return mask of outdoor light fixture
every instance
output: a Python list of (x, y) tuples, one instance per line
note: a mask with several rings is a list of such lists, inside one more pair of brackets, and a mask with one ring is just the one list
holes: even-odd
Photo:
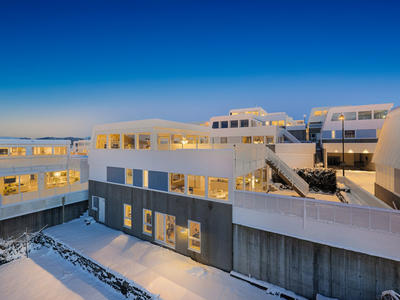
[(184, 234), (185, 232), (186, 234), (187, 230), (186, 228), (182, 228), (180, 231), (180, 233)]
[(339, 118), (342, 122), (342, 160), (341, 164), (343, 169), (343, 176), (345, 176), (345, 167), (344, 150), (344, 122), (345, 118), (343, 114), (341, 114)]

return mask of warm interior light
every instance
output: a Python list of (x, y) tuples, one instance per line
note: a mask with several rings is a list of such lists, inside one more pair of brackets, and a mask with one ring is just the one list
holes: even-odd
[(58, 177), (62, 174), (59, 172), (55, 172), (54, 175), (56, 177)]
[(183, 138), (181, 142), (182, 144), (186, 144), (189, 142), (185, 139), (187, 138)]
[(334, 152), (337, 153), (338, 151), (336, 148)]

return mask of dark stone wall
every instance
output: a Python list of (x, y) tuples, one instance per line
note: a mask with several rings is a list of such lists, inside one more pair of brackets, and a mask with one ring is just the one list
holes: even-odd
[[(62, 207), (58, 207), (46, 210), (12, 218), (0, 221), (0, 238), (5, 239), (9, 237), (17, 237), (21, 235), (27, 229), (29, 234), (30, 233), (37, 231), (41, 229), (46, 225), (50, 227), (57, 225), (62, 224), (63, 220), (63, 211)], [(67, 222), (77, 218), (83, 214), (88, 208), (88, 200), (83, 201), (71, 204), (65, 206), (64, 221)]]
[(400, 197), (396, 195), (390, 191), (381, 186), (375, 182), (375, 196), (391, 207), (394, 208), (393, 201), (396, 205), (398, 210), (399, 208), (400, 210)]
[[(173, 250), (202, 263), (214, 266), (223, 270), (228, 271), (232, 271), (232, 206), (228, 204), (155, 191), (126, 186), (117, 185), (89, 180), (89, 198), (91, 202), (92, 194), (106, 199), (105, 225), (142, 239), (159, 244), (155, 242), (155, 212), (167, 214), (175, 216), (176, 228), (175, 227), (176, 241), (176, 246)], [(201, 223), (201, 254), (188, 249), (188, 232), (181, 233), (181, 228), (188, 229), (188, 220), (199, 222)], [(153, 233), (149, 236), (143, 233), (143, 209), (147, 209), (152, 211)], [(130, 229), (123, 226), (124, 216), (124, 204), (132, 205), (132, 226)], [(90, 215), (97, 220), (99, 212), (94, 210), (90, 209)]]
[(357, 300), (374, 299), (385, 290), (400, 291), (400, 262), (342, 249), (256, 229), (234, 224), (233, 229), (234, 234), (233, 245), (234, 256), (233, 261), (233, 270), (243, 274), (249, 274), (253, 277), (279, 286), (292, 291), (309, 299), (315, 299), (317, 293), (330, 297), (345, 300)]

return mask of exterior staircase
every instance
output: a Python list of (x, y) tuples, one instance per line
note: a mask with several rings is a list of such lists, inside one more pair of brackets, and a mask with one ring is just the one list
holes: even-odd
[(285, 137), (291, 142), (294, 143), (302, 143), (299, 140), (288, 131), (286, 129), (279, 127), (277, 127), (278, 131), (278, 133), (282, 134)]
[(266, 156), (265, 154), (266, 163), (291, 187), (302, 197), (307, 197), (309, 190), (309, 185), (294, 171), (270, 149), (266, 147)]

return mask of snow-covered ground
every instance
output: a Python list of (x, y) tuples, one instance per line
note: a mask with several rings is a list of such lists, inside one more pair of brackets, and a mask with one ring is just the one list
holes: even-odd
[(45, 247), (42, 247), (34, 253), (30, 253), (29, 258), (24, 257), (0, 266), (0, 299), (83, 299), (126, 299), (122, 294), (118, 293), (108, 285), (102, 282), (92, 275), (62, 258), (61, 256)]
[(358, 185), (373, 195), (374, 195), (374, 191), (375, 173), (374, 171), (352, 171), (346, 170), (345, 172), (345, 176)]
[[(198, 263), (189, 258), (176, 253), (172, 251), (144, 241), (97, 223), (88, 225), (80, 218), (67, 223), (44, 230), (44, 234), (48, 235), (54, 239), (65, 244), (72, 249), (95, 261), (104, 267), (112, 270), (133, 281), (151, 293), (160, 295), (159, 299), (251, 299), (276, 300), (281, 298), (268, 294), (263, 290), (242, 280), (232, 277), (227, 273), (218, 269)], [(48, 299), (100, 299), (105, 298), (112, 299), (125, 298), (121, 294), (117, 294), (112, 288), (101, 282), (92, 275), (69, 262), (64, 260), (52, 250), (42, 247), (37, 253), (31, 254), (29, 259), (23, 258), (4, 265), (0, 267), (0, 299), (23, 299), (27, 298)]]

